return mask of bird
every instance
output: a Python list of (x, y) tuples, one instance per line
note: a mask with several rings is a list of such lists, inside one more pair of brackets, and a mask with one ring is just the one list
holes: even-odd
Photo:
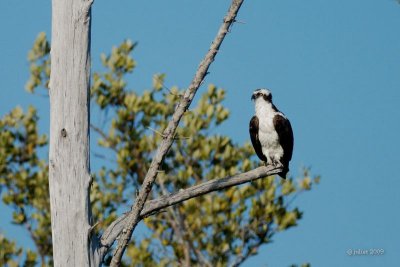
[(289, 169), (289, 163), (292, 157), (294, 141), (293, 131), (289, 119), (273, 104), (271, 91), (268, 89), (262, 88), (254, 91), (251, 97), (255, 105), (255, 115), (251, 118), (249, 126), (249, 131), (252, 144), (257, 155), (266, 165), (282, 166), (282, 172), (278, 173), (279, 176), (285, 179)]

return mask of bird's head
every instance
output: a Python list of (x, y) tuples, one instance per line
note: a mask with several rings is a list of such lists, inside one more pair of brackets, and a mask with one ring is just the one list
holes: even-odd
[(270, 91), (271, 90), (265, 89), (258, 89), (254, 91), (252, 95), (251, 100), (257, 101), (257, 99), (262, 99), (267, 102), (270, 103), (272, 103), (272, 95)]

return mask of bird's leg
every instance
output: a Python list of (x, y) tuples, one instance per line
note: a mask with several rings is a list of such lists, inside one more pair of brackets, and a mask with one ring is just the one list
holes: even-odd
[(273, 160), (267, 153), (266, 157), (266, 161), (264, 162), (265, 166), (272, 165), (273, 165)]
[(272, 160), (272, 165), (276, 167), (277, 168), (283, 168), (283, 164), (280, 162), (281, 161), (274, 158)]

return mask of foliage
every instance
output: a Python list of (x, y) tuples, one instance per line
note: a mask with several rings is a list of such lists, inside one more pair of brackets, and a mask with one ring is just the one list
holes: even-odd
[(0, 266), (5, 266), (14, 267), (21, 266), (28, 267), (35, 266), (37, 262), (37, 257), (35, 253), (29, 250), (26, 253), (24, 261), (22, 258), (23, 252), (22, 248), (17, 248), (15, 242), (10, 241), (1, 234), (0, 235)]
[(38, 134), (37, 124), (38, 118), (36, 111), (33, 107), (29, 107), (25, 114), (20, 107), (17, 107), (8, 114), (3, 117), (0, 121), (0, 189), (2, 193), (2, 199), (5, 204), (10, 206), (14, 209), (12, 223), (24, 226), (28, 231), (40, 255), (51, 255), (51, 237), (49, 234), (51, 229), (50, 218), (48, 190), (48, 169), (47, 164), (44, 160), (40, 160), (38, 156), (38, 149), (46, 145), (47, 141), (46, 136)]
[(37, 87), (42, 86), (48, 88), (48, 85), (50, 73), (50, 45), (48, 41), (44, 32), (40, 32), (34, 43), (32, 48), (28, 54), (28, 60), (30, 63), (30, 77), (28, 81), (25, 86), (27, 91), (32, 93)]
[[(135, 237), (128, 249), (124, 265), (154, 266), (203, 265), (216, 266), (239, 265), (249, 257), (256, 254), (261, 245), (270, 243), (275, 234), (297, 225), (302, 215), (300, 210), (290, 205), (295, 196), (304, 191), (310, 190), (313, 184), (318, 182), (318, 177), (313, 179), (306, 169), (299, 180), (270, 177), (237, 187), (196, 198), (145, 219), (146, 234), (143, 238)], [(127, 89), (126, 75), (132, 72), (137, 64), (130, 55), (136, 45), (127, 39), (119, 47), (114, 47), (109, 55), (102, 55), (103, 72), (94, 72), (91, 91), (92, 101), (103, 118), (109, 118), (99, 125), (91, 125), (92, 132), (99, 138), (95, 155), (103, 160), (103, 166), (92, 175), (95, 177), (91, 193), (94, 219), (100, 222), (99, 232), (117, 217), (117, 212), (125, 211), (143, 180), (153, 155), (162, 138), (162, 132), (183, 92), (177, 87), (167, 88), (164, 83), (166, 75), (154, 74), (152, 88), (140, 94)], [(209, 85), (207, 90), (185, 115), (177, 132), (175, 141), (166, 157), (152, 194), (153, 198), (212, 179), (250, 170), (259, 164), (251, 159), (255, 152), (249, 143), (242, 145), (236, 144), (230, 137), (218, 134), (218, 126), (229, 118), (229, 112), (222, 104), (226, 91), (214, 85)], [(39, 149), (47, 144), (47, 137), (38, 135), (37, 126), (38, 120), (35, 109), (30, 107), (25, 114), (18, 107), (0, 120), (0, 187), (3, 191), (3, 202), (14, 208), (14, 223), (27, 227), (36, 246), (43, 263), (51, 264), (50, 212), (48, 202), (47, 163), (38, 157)], [(44, 34), (40, 34), (29, 54), (31, 66), (31, 76), (27, 84), (28, 91), (33, 92), (39, 87), (48, 87), (49, 74), (49, 45)]]

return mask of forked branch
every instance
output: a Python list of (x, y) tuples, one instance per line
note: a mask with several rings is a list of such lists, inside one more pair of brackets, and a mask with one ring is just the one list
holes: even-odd
[[(153, 184), (155, 180), (160, 166), (165, 156), (169, 150), (174, 140), (175, 132), (183, 115), (189, 107), (198, 89), (202, 83), (212, 62), (213, 62), (224, 39), (234, 21), (241, 6), (244, 0), (233, 0), (229, 9), (218, 32), (205, 57), (201, 62), (189, 87), (184, 94), (176, 108), (174, 113), (167, 127), (162, 133), (163, 139), (152, 161), (141, 188), (131, 211), (127, 216), (125, 225), (118, 241), (118, 245), (112, 258), (110, 266), (115, 267), (119, 266), (121, 263), (122, 256), (136, 226), (140, 220), (142, 211)], [(99, 248), (100, 251), (107, 251), (109, 246), (104, 247)]]

